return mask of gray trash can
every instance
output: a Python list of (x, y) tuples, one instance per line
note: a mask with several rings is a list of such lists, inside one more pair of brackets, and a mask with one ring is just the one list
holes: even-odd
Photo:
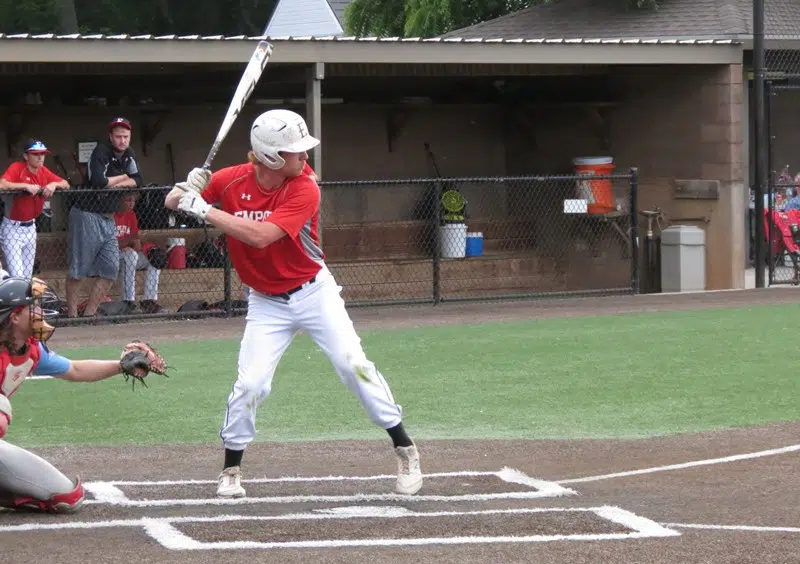
[(705, 231), (698, 227), (687, 225), (676, 225), (663, 230), (661, 237), (661, 278), (662, 292), (675, 292), (702, 291), (706, 289)]

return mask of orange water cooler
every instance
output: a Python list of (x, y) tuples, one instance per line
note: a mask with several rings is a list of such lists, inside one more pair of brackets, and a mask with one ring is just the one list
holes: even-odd
[[(588, 204), (587, 208), (588, 214), (605, 214), (616, 210), (617, 208), (613, 192), (611, 179), (579, 179), (577, 185), (579, 198), (587, 200)], [(577, 157), (572, 160), (577, 175), (582, 177), (607, 176), (612, 175), (615, 168), (612, 157)]]

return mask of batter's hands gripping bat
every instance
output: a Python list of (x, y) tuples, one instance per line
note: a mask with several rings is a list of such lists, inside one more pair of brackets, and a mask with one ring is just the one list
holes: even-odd
[(208, 170), (220, 147), (246, 103), (252, 93), (264, 70), (272, 53), (273, 48), (271, 44), (266, 41), (260, 41), (257, 46), (246, 67), (231, 101), (228, 109), (202, 168)]

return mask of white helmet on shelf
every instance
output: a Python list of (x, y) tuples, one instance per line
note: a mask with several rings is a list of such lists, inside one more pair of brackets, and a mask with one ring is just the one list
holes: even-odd
[(251, 148), (257, 159), (267, 167), (274, 170), (284, 167), (285, 161), (278, 152), (297, 153), (307, 152), (316, 146), (321, 142), (311, 135), (304, 119), (298, 114), (288, 110), (276, 109), (267, 111), (256, 118), (252, 125), (250, 133)]

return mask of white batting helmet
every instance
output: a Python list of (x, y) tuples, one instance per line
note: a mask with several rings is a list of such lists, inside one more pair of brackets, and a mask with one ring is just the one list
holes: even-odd
[(256, 118), (251, 128), (250, 136), (251, 148), (257, 159), (270, 169), (277, 170), (284, 166), (285, 161), (278, 152), (299, 153), (307, 151), (317, 146), (321, 142), (309, 134), (308, 128), (304, 119), (296, 113), (288, 110), (277, 109), (267, 111)]

